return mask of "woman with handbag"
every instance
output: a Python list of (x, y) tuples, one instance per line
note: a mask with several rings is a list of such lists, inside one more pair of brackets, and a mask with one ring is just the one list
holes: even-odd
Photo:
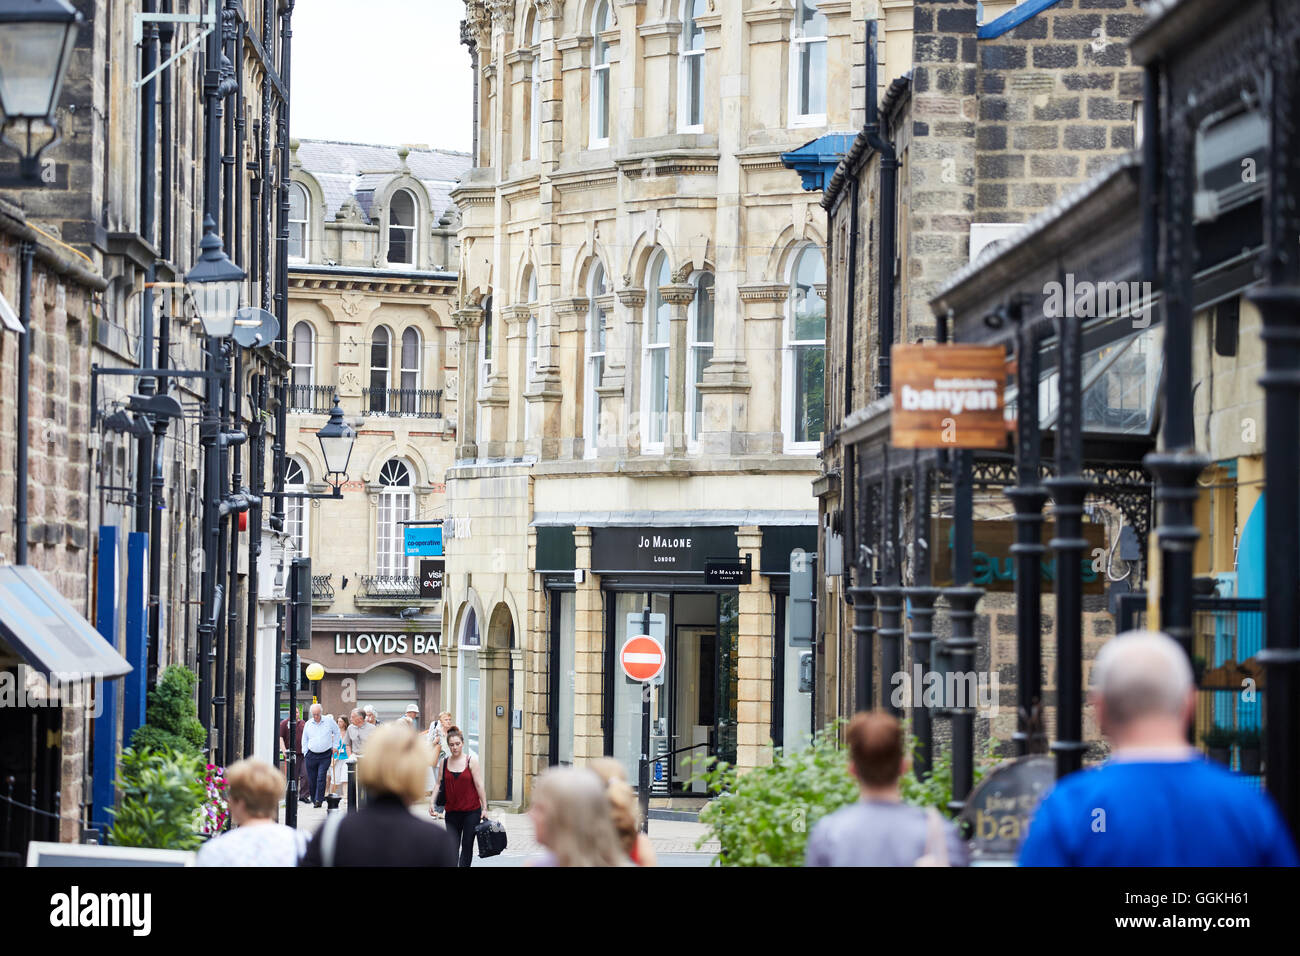
[(445, 805), (446, 831), (454, 837), (460, 848), (459, 867), (471, 867), (474, 851), (475, 829), (488, 807), (481, 771), (477, 757), (465, 751), (463, 735), (458, 727), (452, 726), (446, 733), (445, 739), (449, 752), (447, 759), (441, 761), (436, 774), (430, 812), (436, 815), (437, 807)]

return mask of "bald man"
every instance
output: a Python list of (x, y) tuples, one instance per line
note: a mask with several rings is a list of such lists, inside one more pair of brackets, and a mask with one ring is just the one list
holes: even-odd
[(318, 703), (313, 703), (310, 710), (310, 719), (306, 722), (302, 737), (302, 752), (305, 760), (313, 805), (320, 808), (324, 799), (327, 777), (333, 758), (333, 754), (342, 738), (336, 721), (323, 719), (323, 707)]
[(1092, 699), (1100, 728), (1112, 745), (1111, 757), (1102, 767), (1079, 771), (1061, 780), (1038, 809), (1019, 855), (1022, 866), (1296, 866), (1297, 853), (1289, 833), (1270, 797), (1225, 768), (1208, 761), (1187, 742), (1186, 730), (1195, 710), (1196, 694), (1191, 667), (1182, 648), (1164, 633), (1137, 631), (1118, 635), (1104, 646), (1094, 662)]

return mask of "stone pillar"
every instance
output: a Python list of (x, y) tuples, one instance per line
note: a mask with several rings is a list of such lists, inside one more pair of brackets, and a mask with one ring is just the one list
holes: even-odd
[(457, 399), (459, 418), (457, 425), (459, 438), (455, 455), (457, 460), (475, 459), (478, 455), (477, 438), (478, 357), (481, 325), (483, 320), (483, 309), (477, 305), (456, 310), (452, 316), (459, 331), (459, 361), (458, 370), (459, 388)]
[(748, 553), (754, 570), (750, 584), (739, 587), (738, 688), (737, 768), (741, 773), (770, 761), (766, 748), (771, 738), (773, 645), (771, 599), (766, 580), (758, 572), (762, 539), (761, 528), (754, 526), (743, 526), (737, 529), (738, 550), (742, 561)]
[[(760, 284), (740, 287), (740, 296), (747, 313), (744, 319), (744, 344), (748, 362), (740, 361), (706, 371), (706, 382), (717, 383), (713, 398), (723, 412), (744, 417), (721, 421), (717, 430), (708, 435), (710, 446), (719, 454), (780, 454), (785, 446), (782, 433), (784, 352), (782, 331), (785, 319), (788, 288), (783, 284)], [(770, 387), (749, 394), (749, 380), (770, 383)], [(732, 434), (737, 427), (743, 428), (743, 435)], [(747, 442), (747, 447), (740, 447), (740, 441)]]
[(677, 130), (678, 96), (678, 81), (679, 73), (677, 56), (681, 33), (681, 23), (673, 11), (665, 20), (637, 25), (637, 31), (641, 37), (644, 83), (641, 92), (643, 99), (642, 131), (640, 135), (646, 137), (675, 134)]
[(527, 326), (529, 318), (533, 315), (533, 306), (515, 305), (502, 308), (501, 313), (506, 329), (504, 357), (510, 383), (507, 396), (508, 406), (507, 427), (502, 437), (512, 448), (506, 453), (515, 456), (522, 453), (525, 435), (529, 434), (526, 418), (529, 409), (524, 395), (535, 387), (528, 379), (527, 344)]
[(592, 540), (591, 528), (578, 526), (574, 531), (575, 549), (575, 567), (584, 570), (584, 581), (575, 588), (575, 626), (574, 763), (582, 763), (603, 756), (605, 749), (604, 732), (601, 725), (603, 702), (604, 660), (603, 656), (604, 632), (603, 610), (599, 582), (590, 572)]
[(617, 292), (623, 320), (616, 324), (617, 341), (613, 342), (607, 339), (607, 355), (619, 356), (618, 367), (607, 368), (606, 385), (622, 385), (622, 409), (614, 409), (616, 395), (602, 393), (602, 403), (610, 406), (610, 414), (618, 414), (614, 445), (610, 450), (611, 456), (639, 455), (641, 450), (641, 356), (643, 315), (646, 297), (645, 289), (626, 288)]
[[(554, 363), (555, 382), (559, 395), (555, 420), (557, 450), (556, 458), (581, 458), (584, 453), (584, 429), (587, 411), (586, 406), (589, 391), (587, 355), (587, 334), (586, 319), (590, 301), (585, 298), (572, 298), (555, 301), (552, 306), (556, 320), (558, 349), (553, 350), (549, 361)], [(568, 389), (563, 389), (560, 383), (569, 383)]]
[(685, 427), (687, 375), (687, 326), (688, 310), (696, 291), (694, 286), (687, 284), (674, 284), (660, 287), (659, 294), (670, 305), (669, 372), (668, 420), (665, 432), (665, 443), (664, 452), (666, 457), (685, 455), (687, 431)]

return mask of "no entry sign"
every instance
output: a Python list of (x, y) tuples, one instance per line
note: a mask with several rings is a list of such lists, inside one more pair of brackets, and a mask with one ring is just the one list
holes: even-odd
[(665, 654), (663, 646), (656, 638), (644, 635), (632, 636), (623, 646), (620, 656), (620, 662), (625, 674), (629, 679), (640, 682), (653, 681), (662, 671), (665, 661)]

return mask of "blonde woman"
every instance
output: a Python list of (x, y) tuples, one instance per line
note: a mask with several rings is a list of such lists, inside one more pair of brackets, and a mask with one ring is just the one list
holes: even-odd
[(408, 808), (423, 797), (426, 770), (431, 757), (427, 746), (411, 728), (400, 722), (379, 727), (366, 743), (365, 755), (359, 766), (360, 781), (367, 793), (367, 802), (354, 813), (331, 813), (308, 846), (301, 866), (418, 866), (455, 867), (457, 850), (445, 830), (413, 815)]
[(630, 866), (615, 828), (605, 784), (593, 770), (576, 767), (551, 767), (542, 774), (534, 787), (530, 812), (538, 842), (550, 851), (549, 858), (536, 864), (569, 867)]
[(248, 758), (237, 762), (226, 770), (228, 802), (235, 829), (214, 838), (203, 845), (197, 856), (197, 866), (267, 866), (294, 867), (304, 848), (305, 838), (302, 832), (276, 822), (279, 805), (285, 791), (285, 782), (282, 773), (265, 761)]
[(619, 761), (610, 757), (602, 757), (591, 762), (589, 766), (604, 782), (610, 807), (611, 818), (623, 849), (631, 862), (642, 867), (657, 866), (657, 858), (650, 840), (640, 829), (639, 813), (635, 793), (627, 782), (625, 769)]

